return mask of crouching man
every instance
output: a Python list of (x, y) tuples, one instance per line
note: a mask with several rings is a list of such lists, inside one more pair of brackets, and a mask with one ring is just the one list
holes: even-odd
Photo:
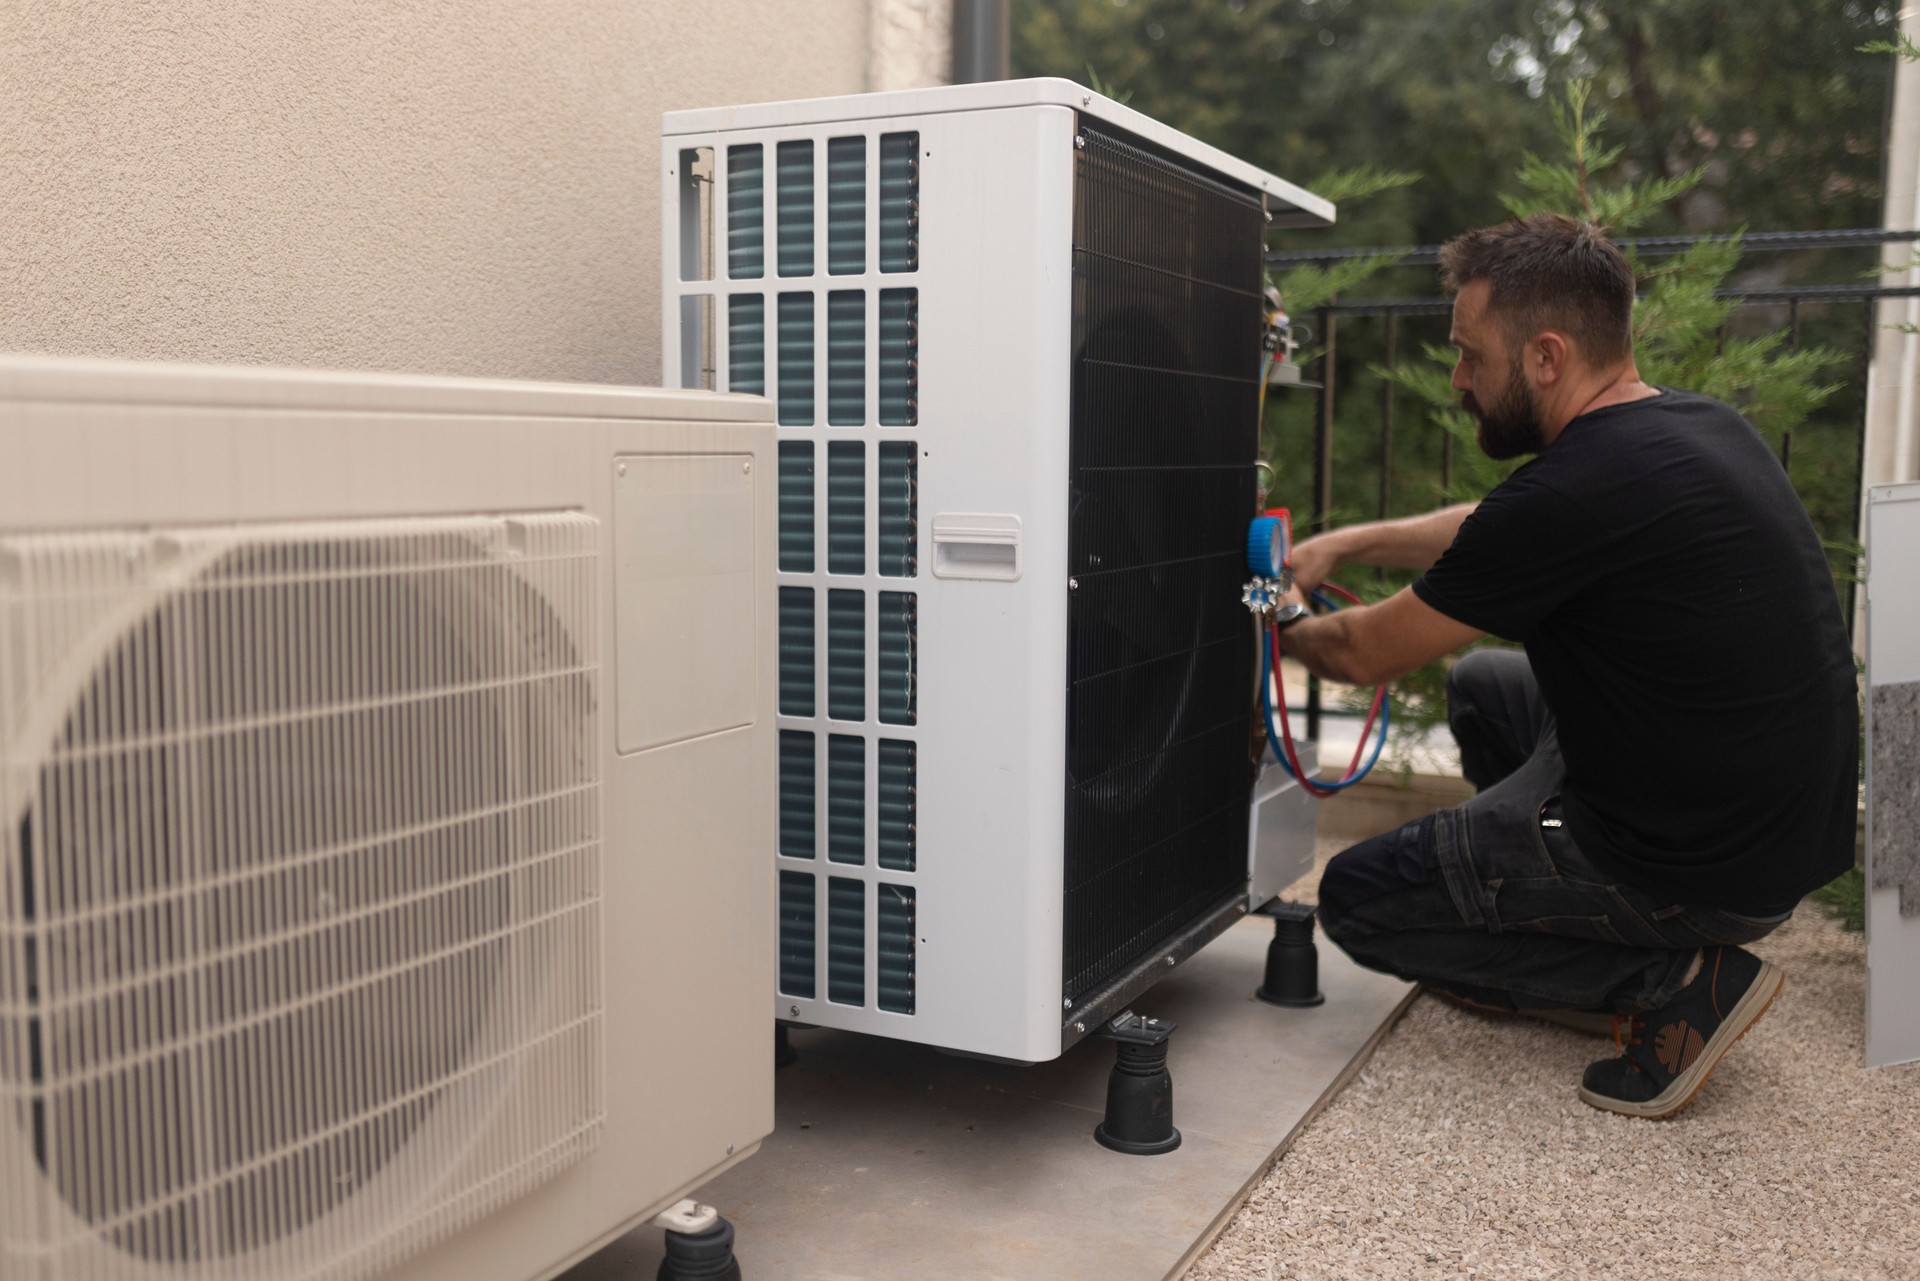
[(1320, 888), (1323, 928), (1354, 960), (1496, 1011), (1613, 1025), (1622, 1053), (1588, 1067), (1578, 1093), (1592, 1106), (1633, 1116), (1666, 1117), (1685, 1105), (1782, 987), (1782, 973), (1742, 948), (1784, 923), (1801, 897), (1852, 865), (1857, 775), (1856, 676), (1833, 582), (1815, 530), (1775, 457), (1737, 411), (1708, 397), (1642, 383), (1631, 346), (1635, 277), (1620, 251), (1591, 225), (1555, 215), (1539, 215), (1462, 235), (1442, 251), (1458, 360), (1452, 379), (1490, 457), (1535, 456), (1480, 502), (1411, 519), (1342, 528), (1300, 543), (1294, 561), (1299, 586), (1308, 591), (1349, 563), (1423, 570), (1421, 578), (1382, 604), (1294, 622), (1281, 635), (1283, 648), (1321, 676), (1365, 685), (1396, 677), (1487, 634), (1520, 642), (1525, 651), (1477, 650), (1455, 665), (1448, 682), (1449, 718), (1475, 798), (1347, 850), (1331, 862)]

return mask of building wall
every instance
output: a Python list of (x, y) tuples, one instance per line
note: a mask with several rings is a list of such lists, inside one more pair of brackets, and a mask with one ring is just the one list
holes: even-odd
[(947, 0), (308, 0), (298, 3), (180, 0), (157, 4), (8, 0), (0, 44), (0, 351), (641, 383), (659, 382), (659, 116), (668, 109), (863, 91), (876, 67), (872, 37), (885, 18), (892, 68), (911, 56), (915, 41), (947, 38), (913, 21)]
[(953, 0), (872, 0), (872, 32), (868, 83), (871, 90), (882, 91), (918, 88), (951, 82)]

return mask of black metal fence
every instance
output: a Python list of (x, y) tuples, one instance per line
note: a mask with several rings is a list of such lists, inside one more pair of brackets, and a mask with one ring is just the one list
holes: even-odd
[[(1424, 343), (1444, 344), (1452, 299), (1437, 295), (1334, 300), (1311, 313), (1320, 352), (1313, 362), (1316, 379), (1295, 385), (1314, 397), (1269, 397), (1270, 416), (1283, 420), (1280, 454), (1311, 459), (1305, 473), (1276, 459), (1277, 484), (1308, 490), (1301, 535), (1353, 520), (1408, 515), (1438, 507), (1454, 480), (1454, 438), (1436, 425), (1409, 439), (1399, 403), (1408, 396), (1387, 373)], [(1831, 545), (1857, 538), (1867, 407), (1864, 385), (1878, 327), (1877, 303), (1920, 295), (1918, 288), (1878, 285), (1867, 276), (1875, 260), (1843, 252), (1826, 255), (1825, 267), (1843, 272), (1840, 283), (1721, 289), (1719, 296), (1736, 304), (1722, 331), (1752, 335), (1784, 329), (1788, 351), (1813, 343), (1841, 352), (1846, 362), (1834, 379), (1841, 387), (1799, 430), (1783, 432), (1776, 444), (1782, 461)], [(1742, 256), (1875, 249), (1888, 243), (1920, 243), (1920, 229), (1752, 233), (1741, 238)], [(1439, 246), (1277, 251), (1266, 255), (1270, 271), (1383, 254), (1399, 256), (1393, 270), (1438, 264)], [(1643, 259), (1685, 254), (1705, 237), (1644, 237), (1619, 241)], [(1318, 736), (1321, 708), (1317, 680), (1308, 692), (1308, 735)], [(1398, 483), (1397, 467), (1438, 480), (1424, 491)], [(1852, 624), (1852, 583), (1847, 584), (1847, 617)], [(1371, 412), (1351, 412), (1356, 396)]]

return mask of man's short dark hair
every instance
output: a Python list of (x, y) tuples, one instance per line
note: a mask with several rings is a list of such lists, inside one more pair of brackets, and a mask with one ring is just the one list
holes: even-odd
[(1515, 345), (1546, 329), (1554, 329), (1570, 335), (1591, 364), (1605, 367), (1626, 359), (1632, 354), (1631, 316), (1636, 284), (1633, 270), (1620, 250), (1593, 224), (1560, 214), (1540, 212), (1499, 225), (1469, 231), (1442, 246), (1440, 260), (1444, 287), (1453, 294), (1479, 278), (1490, 281), (1489, 312)]

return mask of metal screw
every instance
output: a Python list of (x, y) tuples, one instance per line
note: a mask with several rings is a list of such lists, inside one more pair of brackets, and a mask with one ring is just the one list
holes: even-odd
[(1070, 577), (1069, 584), (1070, 590), (1078, 590), (1079, 586), (1080, 586), (1076, 577)]
[(790, 1005), (789, 1010), (790, 1017), (797, 1017), (799, 1014), (799, 1009), (797, 1005)]
[(1076, 135), (1074, 139), (1074, 144), (1077, 149), (1083, 149), (1086, 145), (1086, 140), (1084, 136)]
[(1069, 997), (1063, 1001), (1063, 1008), (1072, 1008), (1073, 1003), (1072, 999)]
[(1176, 960), (1174, 956), (1170, 955), (1165, 958), (1165, 964), (1170, 968), (1176, 966)]
[(726, 1148), (726, 1154), (730, 1156), (734, 1154), (735, 1149), (735, 1145), (729, 1143)]
[(742, 470), (743, 474), (747, 474), (751, 472), (751, 461), (743, 462)]
[(1074, 1025), (1076, 1032), (1083, 1033), (1087, 1030), (1084, 1022), (1076, 1022)]
[(627, 464), (621, 463), (616, 466), (616, 475), (623, 477), (627, 474)]
[(1092, 97), (1089, 93), (1088, 95), (1083, 95), (1081, 101), (1083, 106), (1091, 105)]
[(1264, 218), (1267, 223), (1271, 223), (1273, 220), (1273, 215), (1271, 211), (1266, 211), (1264, 214)]

